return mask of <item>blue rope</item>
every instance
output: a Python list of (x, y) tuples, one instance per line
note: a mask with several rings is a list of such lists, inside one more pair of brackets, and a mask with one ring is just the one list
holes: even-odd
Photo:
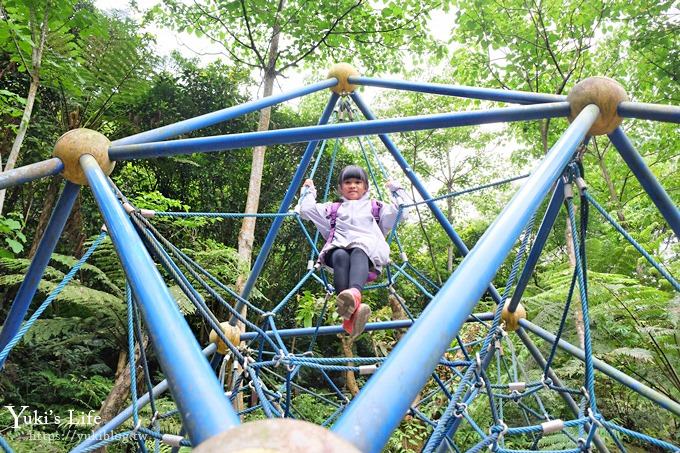
[(180, 212), (158, 211), (154, 211), (154, 216), (170, 217), (191, 218), (197, 217), (202, 218), (265, 218), (288, 217), (292, 217), (297, 214), (293, 212), (283, 213), (258, 213), (216, 212)]
[(586, 198), (619, 233), (627, 240), (628, 240), (639, 253), (668, 281), (669, 281), (676, 291), (680, 292), (680, 283), (665, 269), (622, 227), (607, 213), (601, 205), (597, 203), (589, 193), (585, 190), (584, 194)]
[(614, 423), (604, 420), (599, 420), (602, 424), (633, 438), (646, 442), (665, 449), (671, 451), (675, 452), (680, 451), (680, 447), (675, 445), (635, 431), (628, 429), (622, 427)]
[(589, 394), (589, 403), (593, 411), (597, 412), (595, 389), (595, 383), (592, 346), (588, 305), (588, 296), (587, 296), (584, 270), (582, 264), (582, 258), (578, 236), (577, 225), (575, 219), (572, 198), (567, 198), (567, 206), (572, 233), (572, 240), (574, 247), (576, 261), (576, 265), (583, 318), (584, 330), (585, 375), (586, 387)]
[(54, 289), (28, 320), (26, 321), (13, 338), (0, 353), (0, 362), (4, 361), (11, 351), (42, 314), (56, 298), (64, 288), (73, 278), (80, 269), (87, 261), (106, 236), (106, 232), (101, 232), (86, 252), (62, 280)]
[[(129, 285), (129, 282), (126, 282), (127, 319), (128, 323), (127, 327), (128, 339), (128, 355), (130, 371), (130, 388), (133, 412), (133, 426), (137, 428), (139, 421), (137, 393), (136, 365), (135, 360), (135, 339), (133, 331), (133, 326), (134, 322), (133, 317), (133, 311), (132, 292)], [(140, 349), (142, 346), (140, 343)]]
[(421, 201), (403, 205), (404, 208), (413, 207), (418, 205), (425, 204), (442, 200), (447, 198), (451, 198), (470, 193), (493, 187), (515, 181), (521, 179), (526, 178), (530, 176), (530, 174), (523, 175), (501, 180), (478, 186), (459, 191), (446, 194)]

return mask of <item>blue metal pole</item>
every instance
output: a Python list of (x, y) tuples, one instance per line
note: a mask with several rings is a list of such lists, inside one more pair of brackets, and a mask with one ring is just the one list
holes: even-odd
[(360, 85), (394, 89), (460, 97), (503, 102), (525, 104), (548, 103), (565, 101), (567, 96), (549, 94), (497, 89), (450, 85), (445, 84), (414, 82), (398, 80), (383, 79), (379, 79), (367, 77), (354, 77), (349, 77), (349, 83)]
[[(428, 191), (401, 154), (392, 140), (386, 135), (379, 135), (380, 139), (424, 200), (428, 200), (426, 203), (436, 219), (450, 238), (463, 257), (469, 253), (469, 249), (457, 233), (445, 215), (439, 208), (437, 204), (432, 200), (432, 196)], [(376, 121), (376, 117), (360, 96), (356, 92), (350, 95), (362, 113), (369, 121)], [(500, 303), (501, 298), (494, 286), (490, 286), (489, 291), (496, 303)]]
[(29, 182), (43, 177), (56, 175), (63, 171), (64, 166), (60, 158), (52, 158), (42, 161), (0, 173), (0, 190)]
[(112, 146), (125, 145), (160, 141), (235, 118), (242, 115), (275, 105), (279, 103), (337, 85), (337, 78), (331, 78), (289, 92), (267, 97), (217, 111), (141, 133), (112, 142)]
[(193, 444), (196, 445), (240, 423), (239, 419), (226, 397), (207, 361), (203, 356), (194, 336), (185, 320), (180, 313), (161, 276), (128, 217), (108, 183), (107, 179), (92, 156), (85, 154), (79, 159), (105, 222), (143, 316), (160, 365), (167, 378), (171, 392), (181, 414), (183, 423)]
[[(81, 453), (88, 448), (98, 442), (107, 438), (108, 434), (116, 429), (132, 416), (134, 406), (130, 405), (109, 421), (103, 426), (98, 429), (89, 436), (79, 445), (69, 453)], [(140, 409), (149, 403), (152, 395), (156, 398), (164, 393), (169, 389), (167, 378), (152, 388), (151, 393), (147, 392), (137, 400), (138, 409)], [(210, 344), (202, 351), (205, 356), (209, 356), (216, 351), (216, 344)]]
[[(67, 181), (56, 204), (51, 217), (24, 279), (19, 289), (5, 321), (0, 336), (0, 350), (4, 349), (17, 333), (38, 287), (41, 278), (67, 221), (75, 201), (80, 191), (80, 186)], [(0, 369), (4, 363), (0, 362)]]
[(659, 210), (675, 233), (676, 236), (680, 238), (680, 211), (660, 184), (621, 128), (619, 126), (615, 131), (608, 135), (611, 141), (617, 149), (622, 157)]
[(364, 452), (379, 452), (389, 439), (391, 433), (398, 425), (417, 394), (426, 382), (439, 360), (459, 331), (465, 319), (469, 316), (528, 221), (573, 155), (576, 149), (599, 114), (598, 106), (588, 105), (575, 119), (521, 188), (488, 229), (391, 353), (388, 358), (348, 407), (333, 428), (335, 432)]
[[(676, 416), (680, 416), (680, 404), (650, 388), (617, 369), (594, 357), (592, 357), (594, 367), (603, 373), (656, 403), (663, 408), (673, 412)], [(556, 339), (555, 335), (524, 319), (520, 320), (520, 326), (550, 343), (554, 343)], [(564, 340), (560, 339), (557, 346), (580, 360), (585, 362), (585, 354), (583, 350), (572, 345)]]
[(112, 145), (109, 149), (109, 157), (113, 160), (119, 160), (158, 157), (199, 152), (212, 152), (263, 145), (294, 143), (334, 138), (420, 130), (445, 127), (464, 126), (503, 122), (561, 117), (567, 116), (570, 110), (568, 102), (498, 108), (476, 111), (436, 114), (381, 120), (331, 124), (266, 131), (147, 143), (123, 145)]
[(543, 218), (532, 247), (527, 259), (508, 307), (508, 311), (514, 313), (521, 300), (521, 298), (541, 254), (558, 214), (564, 198), (564, 185), (561, 178), (557, 184)]
[[(254, 285), (262, 269), (281, 226), (283, 222), (283, 217), (277, 215), (274, 219), (251, 270), (249, 277), (244, 286), (241, 297), (247, 300)], [(287, 212), (301, 184), (317, 145), (318, 141), (311, 141), (308, 144), (280, 206), (278, 213), (282, 214)], [(330, 98), (317, 124), (322, 125), (327, 123), (339, 98), (336, 93), (332, 93)], [(239, 300), (235, 310), (240, 311), (245, 303)], [(236, 318), (232, 316), (230, 320), (230, 325), (236, 325)]]
[[(318, 328), (313, 327), (307, 328), (300, 328), (277, 330), (277, 334), (282, 338), (297, 337), (302, 337), (314, 335), (334, 335), (344, 332), (342, 326), (338, 325), (336, 326), (322, 326)], [(392, 329), (409, 328), (414, 322), (408, 319), (399, 320), (367, 323), (364, 330), (367, 331), (388, 330)], [(493, 320), (494, 313), (480, 313), (473, 317), (471, 316), (466, 319), (466, 322), (470, 322), (489, 321)], [(241, 334), (240, 341), (249, 341), (259, 337), (258, 332), (246, 332)], [(269, 336), (274, 336), (274, 332), (269, 331), (264, 332)]]
[(676, 123), (680, 123), (680, 107), (669, 105), (629, 102), (621, 102), (617, 108), (618, 115), (625, 118), (632, 118), (653, 120)]

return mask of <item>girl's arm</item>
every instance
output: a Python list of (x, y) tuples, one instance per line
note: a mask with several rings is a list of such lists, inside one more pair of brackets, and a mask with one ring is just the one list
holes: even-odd
[(328, 203), (316, 203), (317, 192), (311, 179), (307, 179), (304, 184), (301, 192), (300, 211), (301, 218), (304, 220), (311, 220), (315, 225), (323, 237), (327, 239), (330, 229), (330, 221), (327, 217), (327, 213)]
[[(388, 189), (391, 193), (395, 193), (397, 200), (397, 202), (383, 204), (381, 211), (379, 226), (386, 237), (394, 226), (397, 220), (397, 216), (399, 212), (399, 207), (397, 203), (402, 204), (408, 204), (412, 202), (402, 187), (396, 181), (388, 181), (386, 185)], [(404, 220), (408, 215), (409, 208), (402, 210), (399, 220)]]

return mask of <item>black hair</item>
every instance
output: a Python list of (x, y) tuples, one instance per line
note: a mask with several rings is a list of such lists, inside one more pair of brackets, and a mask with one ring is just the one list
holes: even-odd
[(342, 169), (338, 177), (338, 187), (340, 187), (344, 181), (354, 178), (358, 179), (364, 182), (367, 190), (369, 186), (368, 180), (368, 176), (366, 172), (362, 167), (355, 165), (348, 165)]

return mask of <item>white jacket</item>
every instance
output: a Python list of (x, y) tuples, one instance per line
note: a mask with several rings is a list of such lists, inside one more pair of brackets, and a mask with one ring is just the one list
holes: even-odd
[[(329, 250), (336, 248), (359, 248), (365, 252), (371, 261), (371, 269), (380, 272), (383, 266), (390, 262), (390, 249), (384, 237), (389, 234), (397, 219), (398, 207), (388, 203), (383, 203), (380, 213), (380, 220), (378, 225), (373, 218), (370, 191), (367, 191), (360, 200), (348, 200), (342, 196), (342, 202), (337, 211), (335, 231), (332, 242), (324, 246), (320, 252), (319, 263), (326, 264), (323, 259)], [(316, 188), (310, 187), (308, 192), (302, 199), (300, 205), (300, 212), (302, 219), (311, 220), (325, 239), (327, 239), (330, 231), (330, 213), (332, 202), (316, 203)]]

